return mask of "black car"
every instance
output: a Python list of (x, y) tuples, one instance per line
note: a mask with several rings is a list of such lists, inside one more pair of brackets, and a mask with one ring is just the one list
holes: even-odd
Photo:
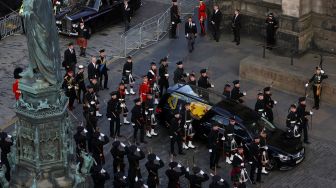
[[(96, 31), (111, 24), (117, 23), (123, 20), (123, 6), (124, 8), (123, 0), (85, 0), (75, 5), (61, 11), (56, 15), (56, 23), (59, 33), (64, 34), (70, 36), (78, 36), (76, 31), (79, 25), (80, 20), (83, 19), (85, 24), (89, 29), (91, 33)], [(141, 5), (141, 0), (130, 0), (129, 5), (133, 11), (137, 10)]]
[(167, 123), (172, 116), (172, 111), (176, 110), (180, 110), (183, 105), (187, 102), (192, 104), (192, 111), (194, 119), (193, 126), (196, 132), (196, 136), (199, 138), (207, 138), (212, 126), (216, 124), (220, 126), (221, 135), (223, 134), (227, 125), (229, 124), (229, 118), (233, 116), (235, 117), (237, 124), (235, 127), (235, 140), (239, 143), (243, 143), (246, 149), (253, 139), (258, 134), (260, 130), (265, 130), (268, 136), (266, 141), (268, 149), (268, 153), (270, 160), (269, 169), (278, 168), (281, 170), (286, 170), (291, 168), (300, 163), (304, 159), (305, 153), (305, 149), (302, 144), (302, 142), (299, 138), (289, 139), (286, 136), (286, 132), (278, 128), (250, 108), (215, 92), (192, 86), (182, 84), (178, 84), (169, 88), (166, 94), (161, 99), (156, 110), (157, 119), (161, 125), (167, 125)]

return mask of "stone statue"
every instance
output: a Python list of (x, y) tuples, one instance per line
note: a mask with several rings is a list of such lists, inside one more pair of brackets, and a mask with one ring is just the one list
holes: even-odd
[(35, 77), (35, 79), (42, 80), (52, 85), (54, 85), (61, 82), (60, 61), (60, 55), (58, 35), (56, 28), (55, 19), (52, 10), (51, 0), (23, 0), (23, 15), (29, 55), (30, 63), (28, 69), (20, 75), (24, 78), (29, 78), (31, 79)]

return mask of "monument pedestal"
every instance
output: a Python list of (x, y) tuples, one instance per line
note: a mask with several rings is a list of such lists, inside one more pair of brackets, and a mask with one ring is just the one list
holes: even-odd
[(69, 156), (73, 154), (73, 128), (67, 112), (67, 107), (68, 99), (61, 90), (59, 85), (50, 86), (46, 83), (42, 81), (37, 81), (33, 83), (26, 80), (21, 80), (19, 86), (22, 93), (22, 98), (16, 103), (16, 113), (18, 120), (16, 127), (16, 147), (15, 151), (16, 155), (14, 173), (13, 173), (10, 187), (41, 187), (45, 188), (52, 187), (72, 187), (73, 179), (70, 166), (75, 166), (69, 163)]

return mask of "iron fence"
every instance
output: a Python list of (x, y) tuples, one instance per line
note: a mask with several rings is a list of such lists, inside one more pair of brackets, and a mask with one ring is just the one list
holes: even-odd
[[(170, 26), (170, 7), (163, 13), (161, 13), (154, 16), (133, 27), (121, 35), (120, 38), (119, 48), (116, 51), (112, 52), (114, 57), (124, 57), (134, 54), (138, 49), (145, 48), (161, 40), (168, 34)], [(184, 20), (185, 16), (193, 14), (195, 6), (197, 5), (197, 1), (191, 0), (182, 0), (179, 4), (181, 19)]]
[(0, 39), (15, 34), (24, 32), (23, 31), (23, 29), (21, 17), (17, 12), (13, 12), (13, 13), (7, 15), (0, 20)]

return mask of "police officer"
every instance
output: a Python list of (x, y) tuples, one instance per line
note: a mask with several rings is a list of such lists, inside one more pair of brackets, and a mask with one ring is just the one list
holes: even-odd
[[(107, 71), (109, 70), (107, 67), (107, 62), (106, 58), (105, 49), (101, 49), (99, 52), (99, 57), (97, 61), (97, 63), (99, 66), (99, 84), (101, 89), (109, 89), (108, 86), (108, 75)], [(104, 76), (104, 85), (102, 84), (103, 78)]]
[(168, 188), (180, 188), (180, 185), (179, 178), (184, 175), (186, 171), (185, 167), (178, 163), (174, 161), (173, 161), (169, 163), (169, 169), (167, 169), (165, 173), (168, 178)]
[(186, 169), (186, 173), (185, 176), (189, 181), (189, 187), (196, 188), (200, 188), (202, 187), (202, 183), (207, 181), (209, 180), (209, 176), (208, 175), (204, 173), (205, 172), (198, 167), (196, 166), (192, 168), (193, 174), (190, 174), (189, 172), (189, 168)]
[(110, 122), (110, 137), (114, 138), (115, 137), (117, 136), (120, 137), (120, 120), (121, 108), (119, 100), (117, 97), (118, 92), (117, 91), (113, 91), (110, 95), (111, 95), (111, 99), (109, 101), (107, 105), (107, 111), (106, 116)]
[(266, 117), (265, 106), (264, 96), (262, 92), (259, 92), (257, 96), (257, 101), (255, 105), (255, 111), (260, 115), (263, 117)]
[(265, 87), (264, 90), (264, 97), (265, 107), (266, 117), (272, 124), (274, 119), (273, 115), (273, 111), (272, 110), (275, 104), (276, 106), (277, 102), (278, 101), (276, 101), (271, 98), (272, 94), (270, 90), (272, 88), (270, 87)]
[(310, 82), (306, 83), (305, 87), (308, 87), (309, 84), (312, 83), (314, 98), (314, 106), (313, 108), (317, 110), (319, 109), (319, 105), (321, 96), (322, 88), (322, 82), (323, 80), (328, 78), (328, 75), (325, 74), (324, 70), (321, 69), (321, 67), (316, 67), (316, 72), (309, 81)]
[(166, 56), (165, 58), (164, 58), (160, 60), (159, 75), (159, 83), (158, 81), (160, 92), (160, 97), (162, 97), (164, 91), (166, 92), (169, 86), (169, 82), (168, 78), (169, 78), (168, 70), (168, 66), (167, 62), (168, 60)]
[(276, 19), (274, 17), (273, 13), (269, 13), (269, 14), (265, 21), (266, 29), (266, 37), (267, 45), (269, 49), (273, 49), (270, 47), (274, 46), (276, 41), (275, 38), (276, 31), (278, 27), (278, 23)]
[(138, 98), (134, 100), (135, 104), (135, 105), (131, 111), (132, 114), (131, 121), (133, 123), (134, 133), (133, 135), (134, 141), (137, 145), (138, 144), (137, 140), (137, 136), (139, 129), (140, 131), (140, 142), (143, 143), (147, 143), (144, 139), (145, 129), (144, 124), (145, 126), (145, 119), (142, 104), (141, 106), (141, 102), (139, 98)]
[(194, 46), (195, 40), (197, 36), (197, 28), (195, 22), (193, 21), (191, 15), (188, 19), (188, 20), (185, 24), (185, 37), (187, 38), (188, 42), (188, 49), (190, 53), (194, 50)]
[(175, 39), (176, 37), (177, 39), (176, 33), (177, 27), (180, 22), (181, 24), (180, 14), (179, 16), (179, 11), (177, 3), (177, 0), (172, 0), (173, 4), (171, 8), (170, 7), (171, 21), (171, 37)]
[(102, 165), (97, 165), (93, 167), (93, 172), (91, 176), (94, 184), (94, 188), (104, 188), (105, 182), (105, 181), (110, 179), (110, 176), (106, 170), (102, 168)]
[(108, 144), (109, 140), (109, 138), (105, 135), (104, 134), (99, 132), (99, 130), (95, 130), (97, 131), (93, 134), (92, 145), (92, 155), (98, 165), (104, 165), (105, 163), (104, 149), (104, 145)]
[[(145, 166), (148, 172), (148, 177), (147, 182), (148, 188), (155, 188), (159, 187), (159, 177), (158, 170), (164, 166), (164, 162), (156, 155), (152, 153), (150, 153), (147, 158), (148, 158), (148, 162), (146, 162)], [(159, 164), (155, 163), (157, 160)]]
[(251, 165), (250, 174), (250, 180), (252, 181), (252, 185), (256, 183), (254, 179), (254, 177), (257, 170), (257, 176), (256, 180), (257, 182), (261, 182), (261, 173), (262, 169), (261, 158), (260, 141), (260, 139), (257, 135), (257, 137), (255, 137), (253, 142), (249, 145), (249, 160)]
[(88, 40), (90, 37), (89, 29), (84, 25), (84, 20), (82, 20), (81, 19), (80, 24), (77, 30), (78, 37), (77, 40), (77, 44), (79, 45), (80, 49), (80, 56), (86, 57), (86, 51)]
[(113, 157), (113, 171), (115, 175), (118, 172), (125, 172), (125, 168), (124, 157), (126, 154), (126, 149), (127, 151), (125, 144), (117, 140), (116, 140), (112, 143), (112, 147), (110, 151)]
[(222, 135), (221, 137), (219, 131), (219, 127), (218, 125), (214, 125), (212, 128), (212, 129), (209, 134), (208, 142), (208, 146), (210, 154), (210, 169), (215, 170), (215, 168), (220, 168), (220, 166), (218, 164), (219, 159), (220, 155), (221, 142), (222, 138), (225, 138)]
[(13, 145), (13, 141), (10, 135), (9, 135), (5, 132), (0, 132), (0, 140), (1, 158), (1, 163), (5, 165), (6, 168), (5, 177), (7, 181), (10, 181), (11, 177), (10, 175), (10, 171), (11, 171), (8, 159), (8, 155), (11, 151), (11, 146)]
[(129, 164), (128, 175), (129, 182), (129, 186), (130, 188), (134, 188), (135, 182), (136, 182), (136, 178), (138, 179), (142, 179), (140, 165), (139, 166), (139, 161), (145, 158), (145, 153), (136, 146), (134, 145), (132, 145), (126, 148), (127, 156)]
[[(130, 56), (128, 56), (126, 61), (123, 67), (122, 76), (122, 81), (125, 85), (125, 89), (126, 95), (130, 94), (134, 95), (136, 93), (133, 91), (134, 79), (132, 75), (133, 67), (132, 57)], [(129, 85), (130, 89), (130, 91), (129, 93), (127, 89)]]
[(74, 107), (73, 105), (76, 98), (76, 93), (75, 86), (76, 84), (73, 71), (71, 70), (70, 69), (64, 77), (63, 86), (63, 87), (65, 90), (66, 96), (69, 97), (68, 109), (71, 111), (75, 108)]
[(174, 79), (174, 84), (180, 83), (184, 83), (186, 82), (184, 78), (188, 76), (189, 76), (189, 74), (184, 72), (183, 63), (182, 61), (179, 61), (176, 63), (177, 67), (174, 72), (174, 76), (173, 81)]
[(241, 103), (245, 102), (241, 99), (244, 96), (246, 96), (246, 92), (244, 91), (245, 92), (240, 92), (240, 81), (238, 80), (234, 80), (233, 82), (234, 86), (231, 92), (231, 99), (235, 100)]
[(230, 84), (225, 84), (223, 91), (223, 95), (228, 99), (232, 98), (231, 97), (231, 91), (232, 89)]
[(209, 188), (228, 188), (230, 187), (228, 183), (229, 182), (227, 182), (222, 178), (220, 178), (222, 177), (218, 175), (214, 175), (212, 178), (212, 182), (209, 184)]
[[(79, 65), (78, 67), (79, 69), (77, 73), (76, 72), (75, 81), (76, 85), (75, 87), (77, 92), (76, 97), (77, 95), (78, 104), (81, 104), (83, 102), (86, 90), (84, 78), (84, 67), (83, 65)], [(82, 97), (81, 98), (81, 93), (84, 96)]]
[(182, 150), (182, 139), (183, 141), (181, 134), (182, 127), (181, 123), (181, 119), (180, 115), (178, 111), (175, 111), (174, 114), (174, 119), (173, 117), (170, 123), (169, 129), (170, 141), (170, 145), (171, 155), (172, 153), (175, 157), (176, 155), (176, 153), (174, 151), (174, 146), (176, 142), (178, 146), (179, 155), (185, 155), (185, 154)]
[(306, 116), (311, 115), (313, 115), (313, 112), (311, 111), (306, 111), (306, 97), (300, 97), (299, 100), (297, 108), (297, 116), (299, 120), (300, 127), (300, 131), (301, 133), (303, 129), (304, 139), (304, 143), (309, 144), (310, 142), (308, 140), (308, 120)]

